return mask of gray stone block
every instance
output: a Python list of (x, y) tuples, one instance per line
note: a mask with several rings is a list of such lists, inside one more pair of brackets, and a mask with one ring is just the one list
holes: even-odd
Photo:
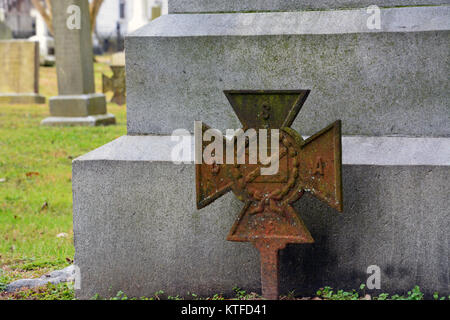
[(449, 4), (449, 0), (229, 0), (225, 1), (221, 0), (198, 0), (194, 1), (188, 0), (169, 0), (169, 13), (217, 12), (234, 12), (257, 11), (286, 11), (309, 10), (319, 9), (324, 10), (344, 8), (361, 8), (373, 5), (377, 5), (381, 7), (407, 6), (420, 5), (430, 5)]
[(15, 40), (0, 40), (0, 101), (3, 103), (44, 103), (45, 99), (39, 93), (39, 43), (35, 41), (23, 40), (13, 39)]
[(95, 94), (77, 95), (62, 95), (50, 98), (49, 100), (50, 114), (54, 117), (85, 117), (91, 115), (99, 115), (107, 113), (106, 99), (104, 94), (99, 94)]
[(37, 93), (0, 93), (0, 103), (7, 104), (43, 104), (46, 102), (46, 98), (43, 96)]
[(343, 133), (350, 135), (373, 135), (450, 136), (449, 75), (450, 6), (382, 9), (381, 30), (371, 30), (366, 27), (368, 15), (365, 10), (271, 13), (223, 14), (178, 14), (163, 16), (126, 38), (128, 125), (128, 134), (170, 134), (174, 129), (183, 128), (193, 131), (193, 120), (201, 120), (213, 127), (220, 129), (241, 127), (222, 91), (246, 89), (312, 89), (311, 93), (293, 127), (304, 134), (312, 134), (338, 118), (343, 120)]
[(55, 117), (51, 116), (46, 118), (41, 121), (41, 125), (46, 126), (91, 126), (108, 125), (112, 125), (116, 123), (115, 115), (110, 114), (102, 114), (100, 115), (91, 115), (83, 117)]
[(21, 279), (8, 284), (5, 291), (8, 292), (13, 292), (17, 290), (33, 288), (40, 287), (44, 286), (50, 283), (53, 284), (57, 284), (65, 282), (70, 282), (75, 281), (76, 274), (76, 270), (73, 265), (65, 268), (61, 270), (54, 271), (48, 274), (43, 275), (39, 278), (33, 279)]
[[(257, 251), (251, 244), (227, 242), (225, 238), (243, 204), (229, 193), (201, 211), (195, 205), (194, 165), (190, 164), (175, 165), (169, 160), (174, 143), (167, 136), (127, 136), (114, 141), (73, 161), (73, 173), (75, 264), (81, 268), (81, 290), (77, 291), (77, 297), (88, 299), (98, 293), (102, 296), (115, 295), (120, 289), (130, 296), (149, 296), (161, 289), (171, 295), (184, 295), (189, 291), (203, 296), (221, 292), (229, 294), (235, 285), (250, 291), (260, 290), (259, 258)], [(317, 242), (311, 245), (289, 245), (281, 254), (281, 279), (282, 294), (295, 289), (297, 294), (309, 294), (326, 285), (347, 289), (356, 288), (367, 279), (366, 269), (370, 265), (378, 265), (382, 271), (380, 292), (400, 293), (417, 285), (429, 295), (436, 291), (449, 294), (449, 183), (450, 163), (448, 155), (450, 139), (416, 138), (390, 138), (344, 137), (343, 142), (344, 214), (339, 214), (311, 197), (302, 198), (295, 206)], [(386, 157), (386, 153), (398, 153), (391, 164)], [(190, 157), (185, 155), (177, 160), (190, 161)], [(439, 154), (433, 158), (428, 153)], [(414, 145), (418, 148), (404, 147)]]

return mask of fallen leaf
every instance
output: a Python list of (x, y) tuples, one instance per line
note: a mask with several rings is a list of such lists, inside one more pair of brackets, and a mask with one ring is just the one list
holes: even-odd
[(40, 175), (39, 172), (27, 172), (26, 175), (28, 177), (39, 176)]

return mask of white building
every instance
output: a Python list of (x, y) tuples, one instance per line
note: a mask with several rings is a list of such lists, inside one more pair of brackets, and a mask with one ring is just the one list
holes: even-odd
[(120, 26), (120, 34), (122, 37), (127, 34), (129, 30), (133, 31), (138, 28), (144, 25), (152, 20), (152, 8), (155, 13), (155, 7), (161, 6), (161, 14), (167, 14), (168, 8), (167, 0), (104, 0), (98, 15), (96, 25), (96, 35), (101, 39), (116, 38), (118, 33), (118, 26)]
[[(149, 22), (161, 14), (166, 14), (168, 10), (168, 0), (104, 0), (97, 17), (94, 41), (95, 48), (108, 49), (122, 49), (120, 45), (124, 37), (129, 31), (133, 31), (141, 27)], [(41, 55), (46, 56), (46, 63), (50, 62), (53, 49), (53, 41), (47, 30), (45, 23), (32, 5), (30, 0), (0, 0), (0, 15), (4, 16), (5, 23), (12, 31), (14, 37), (23, 38), (32, 37), (40, 42), (41, 50)]]
[(14, 38), (26, 38), (34, 35), (34, 19), (30, 16), (30, 11), (33, 7), (30, 0), (0, 0), (0, 8), (1, 14), (4, 18), (4, 22), (11, 30)]

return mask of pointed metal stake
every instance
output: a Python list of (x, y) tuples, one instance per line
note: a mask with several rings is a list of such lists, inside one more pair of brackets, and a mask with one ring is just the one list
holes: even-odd
[(279, 250), (283, 249), (287, 245), (283, 240), (282, 242), (275, 240), (261, 240), (254, 243), (255, 247), (259, 250), (260, 254), (261, 272), (261, 277), (262, 295), (265, 299), (272, 300), (279, 300)]

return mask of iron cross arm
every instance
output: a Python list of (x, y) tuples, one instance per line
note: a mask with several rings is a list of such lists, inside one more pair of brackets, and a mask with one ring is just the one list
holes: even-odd
[[(303, 192), (308, 192), (337, 210), (342, 211), (341, 153), (341, 122), (337, 121), (305, 140), (294, 130), (290, 128), (310, 92), (307, 89), (297, 91), (225, 91), (226, 95), (243, 125), (244, 130), (251, 128), (275, 128), (280, 129), (280, 171), (275, 177), (269, 178), (259, 176), (248, 185), (244, 181), (249, 179), (248, 174), (259, 170), (262, 165), (244, 165), (226, 164), (224, 159), (222, 164), (215, 164), (209, 165), (204, 163), (196, 165), (197, 199), (197, 205), (199, 209), (206, 206), (229, 191), (233, 191), (242, 202), (256, 202), (260, 201), (249, 194), (253, 186), (261, 186), (265, 183), (275, 187), (282, 185), (286, 187), (281, 178), (287, 179), (286, 165), (294, 164), (295, 169), (291, 168), (290, 184), (291, 197), (283, 198), (282, 204), (295, 202)], [(290, 155), (282, 155), (283, 148), (290, 150), (292, 154), (296, 153), (293, 161), (289, 159)], [(208, 125), (203, 125), (203, 132), (209, 129)], [(202, 151), (207, 146), (208, 142), (203, 142)]]
[(102, 76), (102, 84), (103, 82), (102, 92), (105, 93), (111, 91), (113, 92), (113, 96), (110, 101), (119, 104), (117, 105), (122, 105), (126, 103), (126, 91), (125, 70), (125, 66), (110, 66), (111, 70), (113, 71), (113, 76), (109, 77), (104, 74)]

